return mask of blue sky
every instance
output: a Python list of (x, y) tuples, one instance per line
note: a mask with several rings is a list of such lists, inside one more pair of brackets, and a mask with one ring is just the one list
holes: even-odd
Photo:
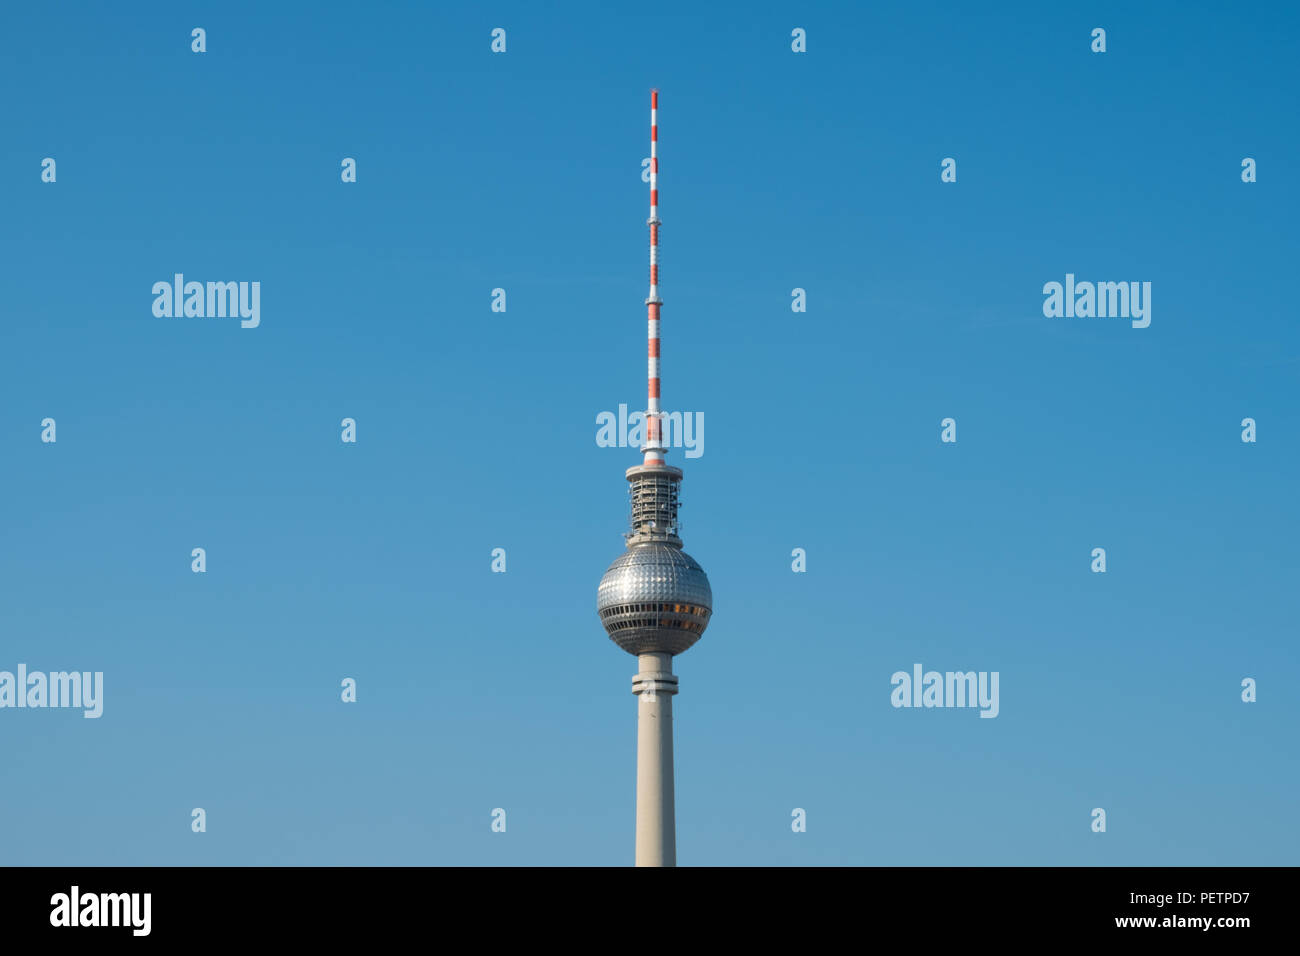
[[(148, 4), (8, 6), (0, 16), (0, 80), (8, 90), (0, 164), (3, 344), (0, 354), (0, 669), (104, 671), (104, 717), (54, 710), (0, 710), (0, 864), (628, 864), (634, 847), (635, 661), (607, 640), (594, 613), (596, 582), (622, 548), (630, 451), (596, 446), (596, 415), (644, 402), (648, 89), (660, 88), (664, 408), (704, 413), (705, 454), (682, 465), (685, 547), (711, 575), (716, 614), (703, 641), (676, 661), (677, 849), (680, 864), (1294, 864), (1298, 860), (1296, 646), (1300, 336), (1295, 325), (1295, 10), (1256, 6), (1248, 16), (1207, 4), (839, 5), (549, 4)], [(154, 317), (150, 287), (179, 271), (191, 279), (260, 281), (262, 323)], [(1000, 672), (1000, 714), (890, 707), (891, 674), (925, 668)], [(1152, 282), (1152, 323), (1043, 317), (1043, 283), (1078, 279)], [(339, 182), (342, 157), (357, 159), (358, 182)], [(939, 442), (942, 418), (957, 419), (957, 444)], [(339, 701), (342, 678), (358, 680), (357, 704)], [(1092, 548), (1107, 549), (1107, 574), (1090, 573)], [(492, 28), (507, 29), (507, 53), (489, 52)], [(190, 52), (191, 28), (207, 29), (207, 53)], [(957, 159), (958, 182), (940, 183), (942, 158)], [(494, 547), (507, 549), (508, 573), (489, 572)], [(1240, 181), (1242, 157), (1258, 161), (1258, 183)], [(1258, 703), (1240, 701), (1242, 678), (1258, 680)], [(357, 444), (339, 441), (343, 417), (357, 420)], [(191, 808), (207, 810), (207, 833), (190, 832)], [(207, 549), (207, 573), (189, 571), (193, 547)], [(42, 418), (57, 420), (57, 444), (40, 442)], [(1092, 807), (1107, 809), (1107, 833), (1090, 831)], [(1092, 28), (1107, 29), (1107, 53), (1090, 52)], [(1242, 417), (1258, 421), (1258, 442), (1240, 441)], [(507, 833), (490, 832), (494, 807), (507, 809)], [(807, 30), (807, 53), (790, 51), (792, 28)], [(57, 182), (40, 182), (42, 158), (57, 160)], [(791, 573), (794, 547), (807, 549), (808, 572)], [(791, 832), (792, 808), (807, 810), (808, 832)]]

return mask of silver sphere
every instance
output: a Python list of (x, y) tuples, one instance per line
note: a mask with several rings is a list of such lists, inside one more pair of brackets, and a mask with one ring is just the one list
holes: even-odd
[(633, 545), (610, 565), (598, 586), (597, 611), (611, 639), (627, 652), (636, 655), (652, 652), (679, 654), (691, 647), (702, 635), (712, 614), (712, 594), (707, 576), (699, 564), (679, 548), (657, 542)]

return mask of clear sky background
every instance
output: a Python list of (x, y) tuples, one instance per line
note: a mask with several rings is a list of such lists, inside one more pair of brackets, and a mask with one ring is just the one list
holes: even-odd
[[(596, 446), (596, 415), (644, 402), (649, 88), (660, 87), (664, 408), (705, 414), (704, 457), (683, 459), (684, 541), (712, 578), (716, 615), (701, 643), (676, 661), (677, 838), (680, 864), (1297, 864), (1300, 856), (1296, 622), (1300, 369), (1296, 306), (1297, 21), (1281, 4), (694, 4), (179, 3), (6, 5), (0, 17), (0, 311), (0, 669), (104, 671), (104, 717), (54, 710), (0, 710), (0, 864), (630, 864), (633, 853), (636, 661), (609, 642), (594, 613), (597, 580), (623, 547), (631, 450)], [(179, 271), (191, 279), (261, 281), (261, 324), (153, 317), (151, 286)], [(893, 709), (889, 676), (920, 661), (926, 669), (999, 671), (1001, 712)], [(1152, 282), (1152, 322), (1044, 318), (1042, 286), (1070, 272), (1082, 280)], [(341, 158), (357, 159), (358, 183), (340, 182)], [(358, 703), (340, 702), (342, 678), (358, 680)], [(339, 441), (343, 417), (357, 419), (358, 443)], [(507, 29), (507, 53), (489, 52), (492, 28)], [(1240, 181), (1242, 157), (1257, 159), (1258, 183)], [(1090, 572), (1092, 548), (1107, 549), (1108, 573)], [(957, 159), (958, 182), (940, 183), (942, 158)], [(940, 443), (940, 419), (952, 416), (959, 442)], [(1240, 701), (1242, 678), (1258, 680), (1258, 703)], [(1244, 416), (1258, 421), (1258, 443), (1239, 440)], [(190, 52), (193, 27), (206, 28), (208, 53)], [(57, 444), (39, 441), (44, 417), (57, 419)], [(490, 573), (494, 547), (507, 549), (507, 574)], [(792, 28), (807, 29), (807, 53), (790, 52)], [(1107, 29), (1107, 53), (1090, 52), (1092, 28)], [(207, 573), (190, 572), (192, 548), (207, 549)], [(790, 311), (792, 288), (807, 289), (807, 313)], [(57, 159), (57, 183), (39, 181), (45, 156)], [(207, 810), (207, 833), (190, 832), (193, 807)], [(1091, 832), (1092, 808), (1107, 809), (1107, 833)], [(492, 288), (507, 289), (507, 312), (490, 311)]]

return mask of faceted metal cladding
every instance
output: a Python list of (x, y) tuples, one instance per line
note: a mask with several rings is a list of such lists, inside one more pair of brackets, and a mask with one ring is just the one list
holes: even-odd
[(598, 588), (598, 613), (611, 639), (627, 652), (636, 655), (654, 652), (676, 655), (690, 648), (702, 635), (712, 614), (712, 594), (707, 575), (697, 562), (677, 547), (657, 541), (630, 545), (628, 550), (614, 561), (604, 575)]

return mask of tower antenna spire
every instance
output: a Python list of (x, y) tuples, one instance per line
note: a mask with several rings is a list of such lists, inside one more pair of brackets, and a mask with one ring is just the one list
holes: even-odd
[(650, 196), (650, 213), (648, 221), (650, 239), (649, 250), (650, 275), (648, 296), (646, 302), (648, 313), (648, 397), (646, 420), (646, 442), (643, 448), (645, 465), (663, 465), (665, 452), (660, 411), (660, 314), (662, 301), (659, 295), (658, 282), (659, 253), (658, 236), (660, 221), (658, 214), (658, 130), (657, 126), (658, 90), (652, 88), (650, 119), (650, 163), (649, 174)]

